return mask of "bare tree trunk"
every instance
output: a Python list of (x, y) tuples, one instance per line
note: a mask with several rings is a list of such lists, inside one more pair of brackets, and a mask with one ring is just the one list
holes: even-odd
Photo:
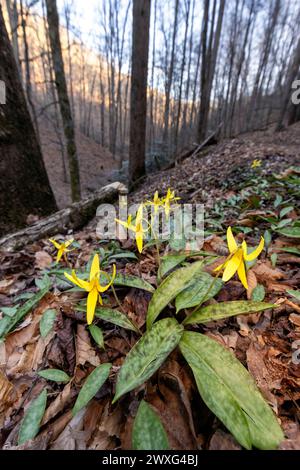
[(27, 22), (28, 10), (25, 14), (23, 6), (23, 0), (20, 0), (20, 8), (21, 22), (23, 37), (24, 54), (25, 72), (25, 85), (26, 95), (32, 116), (37, 138), (40, 144), (40, 135), (35, 106), (33, 101), (32, 88), (30, 66), (30, 62), (29, 51), (26, 27), (27, 29)]
[(56, 0), (46, 0), (47, 16), (49, 28), (49, 33), (56, 84), (63, 124), (67, 147), (67, 152), (69, 165), (72, 200), (75, 201), (79, 200), (81, 195), (80, 186), (80, 181), (79, 168), (75, 138), (75, 131), (74, 126), (67, 89), (61, 46), (59, 30), (59, 20), (56, 3)]
[(170, 63), (168, 73), (165, 102), (164, 123), (164, 129), (163, 140), (165, 145), (167, 145), (168, 139), (169, 124), (170, 102), (170, 97), (172, 85), (174, 69), (175, 53), (175, 46), (177, 33), (178, 17), (179, 4), (179, 0), (175, 0), (174, 24), (173, 28), (172, 43)]
[(181, 113), (182, 101), (182, 97), (183, 79), (186, 61), (186, 55), (187, 39), (189, 23), (191, 0), (186, 0), (185, 24), (185, 30), (183, 46), (182, 58), (179, 89), (178, 102), (178, 108), (176, 121), (175, 132), (175, 153), (177, 153), (178, 141), (178, 136), (179, 128)]
[(27, 107), (26, 102), (13, 52), (4, 23), (1, 5), (0, 7), (0, 77), (5, 82), (7, 91), (7, 101), (5, 105), (0, 105), (0, 152), (1, 156), (0, 175), (0, 211), (1, 215), (0, 228), (0, 234), (5, 234), (12, 230), (26, 225), (26, 219), (29, 214), (47, 215), (56, 210), (56, 203), (49, 182), (44, 165), (41, 152)]
[(146, 129), (147, 101), (147, 80), (148, 64), (149, 42), (151, 0), (133, 0), (132, 55), (131, 103), (130, 114), (130, 137), (129, 160), (129, 175), (131, 184), (145, 174), (145, 151)]
[[(220, 0), (219, 10), (217, 24), (215, 32), (213, 36), (213, 28), (214, 24), (212, 22), (211, 29), (210, 43), (207, 51), (204, 46), (207, 35), (207, 26), (204, 27), (203, 43), (202, 66), (202, 83), (201, 100), (198, 124), (198, 141), (201, 142), (205, 137), (207, 132), (212, 88), (216, 67), (216, 63), (219, 47), (222, 27), (225, 7), (225, 0)], [(205, 5), (205, 19), (208, 19), (209, 13), (209, 0), (206, 0)]]
[(292, 84), (296, 78), (299, 72), (300, 62), (300, 38), (299, 40), (289, 67), (287, 80), (285, 86), (285, 92), (283, 102), (281, 109), (280, 114), (276, 128), (276, 131), (280, 131), (282, 128), (291, 97), (292, 91)]
[(17, 0), (6, 0), (6, 5), (8, 13), (11, 32), (12, 38), (12, 45), (17, 68), (22, 82), (22, 77), (20, 61), (20, 56), (18, 38), (18, 19)]

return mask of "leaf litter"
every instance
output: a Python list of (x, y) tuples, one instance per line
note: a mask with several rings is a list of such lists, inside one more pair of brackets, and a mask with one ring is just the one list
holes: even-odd
[[(121, 328), (97, 317), (96, 324), (102, 330), (105, 348), (100, 347), (86, 327), (85, 314), (73, 308), (83, 299), (81, 292), (66, 296), (67, 283), (58, 283), (21, 320), (0, 345), (0, 444), (3, 449), (130, 449), (133, 424), (141, 399), (145, 399), (162, 422), (172, 449), (242, 449), (233, 437), (204, 403), (198, 393), (192, 373), (176, 348), (159, 371), (112, 406), (111, 402), (116, 386), (116, 376), (128, 352), (140, 337), (137, 332)], [(135, 202), (152, 196), (154, 186), (163, 190), (170, 186), (177, 191), (184, 202), (204, 202), (208, 221), (203, 250), (216, 256), (226, 256), (225, 227), (230, 224), (242, 228), (237, 237), (242, 242), (245, 232), (254, 245), (259, 233), (270, 230), (272, 238), (267, 252), (248, 272), (248, 291), (243, 290), (236, 280), (229, 281), (216, 296), (217, 302), (255, 300), (252, 296), (258, 286), (262, 286), (265, 294), (264, 302), (277, 303), (275, 309), (208, 322), (195, 328), (230, 350), (252, 374), (261, 392), (278, 416), (286, 437), (280, 449), (300, 449), (300, 366), (293, 358), (300, 358), (300, 302), (287, 292), (300, 289), (299, 259), (300, 239), (284, 227), (276, 229), (281, 217), (297, 222), (299, 214), (299, 200), (292, 189), (293, 167), (299, 165), (299, 138), (294, 134), (291, 147), (281, 145), (281, 139), (267, 133), (223, 142), (201, 157), (191, 157), (170, 170), (151, 175), (129, 198)], [(16, 252), (0, 252), (0, 312), (3, 306), (2, 318), (15, 311), (4, 309), (24, 304), (29, 296), (34, 296), (39, 290), (35, 280), (56, 269), (53, 246), (45, 239)], [(146, 315), (152, 293), (129, 286), (116, 286), (122, 310), (110, 292), (105, 295), (106, 304), (121, 311), (140, 329), (145, 329)], [(139, 277), (156, 287), (155, 264), (156, 255), (154, 247), (148, 247), (137, 262), (132, 254), (128, 259), (115, 256), (118, 273)], [(85, 381), (98, 366), (108, 362), (112, 363), (108, 381), (74, 417), (72, 410)], [(18, 437), (26, 411), (43, 390), (47, 391), (46, 407), (37, 436), (24, 443)], [(95, 220), (73, 236), (81, 247), (68, 254), (77, 270), (88, 262), (91, 254), (102, 246), (94, 235)], [(261, 179), (267, 182), (267, 194), (258, 188), (253, 189), (253, 171), (249, 167), (254, 158), (262, 159)], [(71, 378), (67, 383), (51, 381), (39, 376), (37, 372), (56, 368)], [(40, 330), (41, 320), (48, 310), (57, 312), (42, 336)], [(274, 207), (277, 192), (285, 196), (285, 190), (292, 192), (288, 204)], [(205, 271), (211, 274), (221, 258), (207, 265)], [(133, 244), (125, 241), (119, 248), (132, 252)], [(181, 167), (189, 177), (180, 178)], [(276, 265), (271, 260), (271, 254), (277, 254)], [(205, 305), (212, 305), (215, 300), (208, 300)]]

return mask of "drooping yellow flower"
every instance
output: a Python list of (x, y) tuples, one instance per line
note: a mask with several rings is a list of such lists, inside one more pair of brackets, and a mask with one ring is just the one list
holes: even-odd
[(262, 162), (260, 159), (254, 159), (251, 165), (251, 168), (256, 168), (261, 166)]
[(103, 301), (101, 295), (101, 293), (105, 292), (112, 284), (115, 278), (116, 274), (116, 267), (117, 266), (113, 265), (113, 272), (109, 283), (104, 286), (100, 285), (100, 276), (101, 272), (103, 272), (107, 277), (107, 273), (100, 270), (100, 265), (99, 258), (98, 254), (95, 254), (92, 263), (90, 270), (89, 279), (88, 281), (83, 280), (78, 278), (74, 270), (72, 271), (72, 275), (65, 272), (64, 274), (66, 278), (74, 284), (88, 292), (87, 303), (87, 322), (89, 326), (92, 322), (94, 317), (96, 306), (98, 301), (102, 305)]
[(227, 232), (227, 241), (228, 247), (230, 254), (224, 263), (216, 268), (215, 271), (219, 271), (224, 269), (222, 280), (226, 282), (232, 278), (235, 274), (237, 272), (239, 278), (245, 288), (248, 289), (247, 276), (246, 277), (245, 261), (253, 261), (259, 256), (262, 251), (264, 247), (264, 239), (262, 236), (258, 247), (248, 255), (248, 250), (247, 245), (245, 241), (242, 242), (242, 246), (238, 246), (236, 242), (232, 233), (231, 227), (228, 227)]
[(166, 195), (165, 198), (162, 199), (162, 203), (164, 204), (165, 215), (166, 213), (167, 218), (169, 217), (170, 209), (171, 208), (171, 204), (174, 203), (178, 200), (180, 200), (180, 197), (175, 197), (175, 191), (172, 191), (169, 187)]
[(60, 244), (55, 240), (53, 239), (49, 239), (49, 240), (55, 247), (58, 251), (57, 253), (56, 262), (58, 263), (62, 257), (63, 255), (66, 261), (66, 257), (65, 253), (72, 251), (71, 250), (67, 248), (74, 242), (74, 239), (71, 239), (67, 241)]
[(158, 192), (157, 190), (155, 193), (152, 201), (147, 201), (146, 204), (147, 205), (154, 207), (154, 213), (156, 214), (160, 207), (164, 206), (164, 204), (163, 200), (159, 197)]
[(147, 232), (148, 231), (143, 228), (143, 205), (142, 203), (139, 207), (136, 215), (135, 224), (132, 223), (132, 217), (130, 214), (128, 217), (127, 222), (122, 221), (118, 219), (115, 219), (117, 222), (129, 230), (135, 233), (135, 238), (137, 246), (139, 253), (141, 253), (143, 249), (143, 241), (145, 232)]

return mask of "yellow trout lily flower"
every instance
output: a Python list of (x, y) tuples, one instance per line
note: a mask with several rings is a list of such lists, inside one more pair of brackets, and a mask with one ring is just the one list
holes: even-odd
[(144, 230), (143, 225), (143, 205), (142, 203), (139, 207), (136, 215), (135, 224), (132, 223), (132, 217), (130, 214), (128, 217), (127, 222), (122, 221), (118, 219), (115, 219), (117, 222), (129, 230), (135, 233), (135, 238), (137, 246), (139, 253), (142, 253), (143, 248), (143, 244), (144, 234), (147, 230)]
[(175, 201), (180, 200), (180, 197), (175, 197), (175, 191), (172, 191), (171, 188), (168, 188), (167, 192), (166, 197), (162, 199), (162, 201), (164, 205), (165, 213), (168, 219), (169, 216), (171, 204), (172, 203), (177, 202)]
[(74, 242), (74, 239), (69, 240), (60, 244), (55, 240), (53, 239), (49, 239), (49, 240), (55, 247), (58, 251), (57, 253), (56, 262), (58, 263), (62, 257), (63, 255), (65, 259), (66, 260), (66, 253), (71, 251), (71, 250), (67, 248)]
[(262, 251), (264, 247), (264, 239), (262, 236), (259, 244), (257, 248), (248, 255), (248, 250), (247, 245), (245, 241), (242, 242), (242, 247), (238, 246), (236, 242), (232, 233), (231, 227), (228, 227), (227, 232), (227, 241), (228, 247), (230, 254), (225, 262), (221, 265), (216, 268), (215, 271), (219, 271), (224, 269), (222, 280), (225, 282), (229, 281), (235, 274), (237, 272), (239, 278), (244, 287), (248, 290), (248, 285), (247, 280), (245, 264), (246, 261), (253, 261), (259, 256)]
[(150, 206), (154, 207), (154, 213), (156, 214), (160, 207), (163, 206), (164, 206), (164, 204), (163, 200), (159, 197), (158, 192), (159, 191), (156, 191), (153, 198), (153, 201), (148, 201), (147, 200), (146, 205), (150, 205)]
[(90, 270), (89, 279), (88, 281), (83, 280), (78, 278), (74, 270), (73, 270), (71, 275), (65, 272), (64, 274), (66, 278), (74, 284), (88, 292), (87, 303), (87, 322), (89, 326), (92, 322), (95, 314), (95, 311), (98, 300), (101, 305), (103, 304), (101, 293), (105, 292), (112, 284), (115, 278), (116, 274), (116, 267), (117, 266), (113, 265), (113, 271), (112, 276), (109, 283), (104, 286), (100, 285), (100, 276), (101, 272), (103, 272), (107, 277), (107, 273), (100, 270), (100, 265), (99, 258), (98, 254), (95, 254), (92, 263)]
[(261, 166), (262, 162), (260, 159), (254, 159), (251, 165), (251, 168), (256, 168)]

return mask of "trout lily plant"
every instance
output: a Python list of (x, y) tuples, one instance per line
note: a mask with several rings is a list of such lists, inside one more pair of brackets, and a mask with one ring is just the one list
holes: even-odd
[[(80, 304), (76, 309), (86, 311), (90, 333), (98, 346), (104, 347), (103, 333), (98, 323), (103, 320), (130, 331), (138, 339), (119, 368), (112, 403), (130, 399), (130, 393), (144, 384), (154, 375), (176, 347), (192, 371), (199, 394), (204, 402), (245, 449), (277, 449), (284, 436), (275, 414), (261, 394), (253, 378), (232, 352), (204, 333), (202, 326), (213, 321), (274, 308), (273, 304), (260, 301), (237, 301), (217, 302), (215, 298), (225, 283), (237, 274), (243, 286), (247, 288), (247, 263), (254, 263), (264, 248), (263, 237), (253, 251), (249, 250), (245, 241), (239, 247), (229, 226), (227, 231), (228, 257), (215, 271), (206, 267), (217, 258), (205, 253), (172, 253), (162, 256), (159, 252), (160, 262), (157, 267), (157, 281), (155, 287), (139, 277), (116, 273), (115, 264), (111, 275), (101, 270), (98, 253), (93, 256), (90, 268), (86, 272), (85, 278), (74, 271), (65, 273), (65, 278), (79, 289), (88, 293), (86, 304)], [(167, 433), (159, 418), (150, 406), (142, 400), (137, 412), (132, 433), (132, 448), (151, 450), (169, 448)], [(147, 290), (152, 296), (148, 306), (145, 331), (141, 332), (123, 309), (122, 302), (118, 297), (115, 288), (123, 285)], [(157, 215), (161, 209), (169, 215), (178, 200), (173, 191), (168, 190), (167, 196), (161, 197), (155, 192), (153, 200), (140, 205), (134, 221), (131, 216), (127, 221), (116, 221), (134, 233), (138, 252), (142, 252), (146, 230), (143, 226), (143, 210), (152, 207)], [(95, 368), (82, 387), (73, 409), (74, 415), (87, 404), (108, 378), (112, 364), (106, 363)], [(107, 305), (101, 295), (111, 288), (117, 302), (118, 308)]]

